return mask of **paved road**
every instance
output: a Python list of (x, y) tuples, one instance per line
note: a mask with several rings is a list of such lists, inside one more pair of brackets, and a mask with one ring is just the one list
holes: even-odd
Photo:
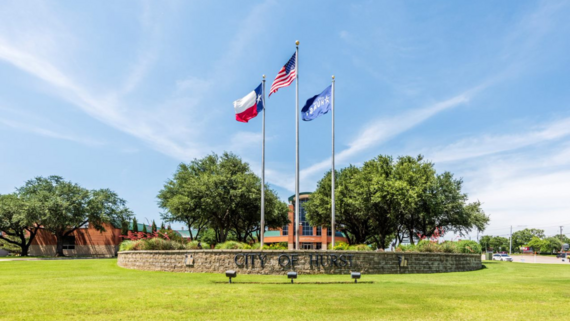
[(513, 262), (527, 263), (531, 263), (554, 264), (566, 264), (570, 266), (570, 263), (568, 259), (565, 259), (563, 263), (562, 259), (551, 256), (535, 256), (537, 257), (530, 255), (511, 255), (513, 259)]

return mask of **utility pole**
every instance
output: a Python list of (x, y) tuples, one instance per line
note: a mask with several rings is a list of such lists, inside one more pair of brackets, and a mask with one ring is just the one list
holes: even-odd
[(512, 255), (512, 226), (511, 224), (510, 233), (510, 238), (509, 236), (510, 242), (510, 246), (509, 255)]
[(560, 239), (563, 243), (563, 226), (560, 226)]

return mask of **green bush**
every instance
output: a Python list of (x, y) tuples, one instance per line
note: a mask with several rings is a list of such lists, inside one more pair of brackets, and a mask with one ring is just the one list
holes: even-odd
[(181, 243), (174, 241), (170, 241), (158, 238), (154, 238), (152, 239), (144, 239), (133, 241), (128, 240), (124, 241), (120, 244), (120, 251), (130, 251), (153, 250), (185, 250), (185, 245)]
[(352, 245), (348, 247), (348, 250), (353, 251), (373, 251), (373, 249), (369, 246), (365, 244), (358, 244), (356, 245)]
[(196, 249), (200, 249), (198, 245), (200, 242), (201, 248), (202, 249), (210, 249), (210, 245), (204, 242), (196, 241), (192, 241), (186, 244), (186, 249), (190, 249), (194, 250)]
[(215, 246), (215, 249), (249, 249), (252, 247), (251, 246), (245, 243), (243, 243), (235, 241), (228, 241), (224, 243), (220, 243)]
[(415, 246), (416, 245), (410, 244), (399, 244), (397, 248), (396, 247), (396, 252), (412, 252), (416, 251)]
[(447, 241), (444, 242), (440, 244), (440, 248), (441, 252), (448, 253), (458, 253), (457, 246), (457, 242)]
[(132, 245), (133, 241), (127, 240), (126, 240), (122, 242), (119, 247), (119, 251), (128, 251), (132, 249)]
[(264, 250), (287, 250), (288, 248), (288, 244), (285, 242), (279, 242), (281, 243), (276, 243), (268, 244), (264, 245)]
[(457, 242), (457, 253), (479, 254), (480, 254), (482, 250), (480, 244), (475, 241), (469, 240), (462, 240)]
[(421, 252), (441, 252), (440, 249), (439, 244), (435, 242), (431, 242), (428, 240), (421, 240), (416, 246), (416, 251)]
[(337, 242), (334, 247), (335, 248), (332, 248), (332, 244), (329, 244), (328, 248), (330, 249), (328, 250), (348, 250), (349, 246), (347, 243), (341, 242)]

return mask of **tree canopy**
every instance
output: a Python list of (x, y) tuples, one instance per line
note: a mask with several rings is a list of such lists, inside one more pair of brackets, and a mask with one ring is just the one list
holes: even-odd
[[(168, 180), (164, 187), (158, 194), (159, 206), (167, 211), (161, 217), (167, 222), (181, 222), (187, 225), (192, 238), (198, 238), (207, 229), (212, 229), (215, 234), (215, 239), (217, 243), (225, 242), (230, 232), (235, 233), (237, 239), (244, 242), (253, 238), (254, 233), (260, 231), (260, 220), (261, 206), (260, 202), (261, 188), (261, 180), (250, 170), (249, 165), (233, 154), (226, 152), (220, 156), (213, 154), (200, 159), (196, 159), (188, 164), (180, 164), (172, 179)], [(265, 223), (267, 227), (274, 228), (280, 227), (288, 223), (288, 209), (285, 203), (279, 200), (276, 193), (265, 185)], [(196, 235), (193, 234), (192, 229), (196, 230)]]
[(6, 195), (0, 195), (0, 240), (20, 248), (20, 252), (21, 256), (27, 256), (30, 245), (39, 230), (41, 223), (41, 216), (37, 202), (27, 202), (17, 194), (8, 194)]
[[(429, 237), (435, 233), (437, 229), (442, 229), (462, 235), (474, 229), (481, 231), (485, 229), (489, 218), (483, 211), (479, 202), (468, 203), (468, 196), (461, 191), (462, 179), (456, 179), (448, 172), (437, 174), (432, 163), (425, 161), (421, 155), (415, 158), (410, 156), (400, 157), (394, 161), (393, 157), (380, 155), (359, 167), (349, 166), (337, 172), (335, 186), (336, 220), (339, 230), (345, 231), (350, 243), (375, 243), (381, 248), (385, 248), (392, 239), (397, 238), (401, 241), (404, 236), (408, 236), (411, 242), (423, 236)], [(312, 225), (330, 226), (331, 214), (331, 175), (330, 170), (318, 183), (316, 190), (305, 204), (308, 219)]]
[(58, 176), (50, 176), (46, 178), (39, 177), (29, 181), (22, 187), (18, 189), (18, 193), (25, 201), (37, 205), (42, 228), (55, 236), (57, 241), (56, 255), (63, 256), (63, 241), (65, 237), (71, 234), (77, 229), (89, 225), (100, 231), (105, 231), (104, 223), (121, 226), (122, 222), (127, 220), (132, 216), (132, 212), (126, 207), (126, 202), (114, 192), (108, 189), (89, 190), (71, 182), (66, 181)]

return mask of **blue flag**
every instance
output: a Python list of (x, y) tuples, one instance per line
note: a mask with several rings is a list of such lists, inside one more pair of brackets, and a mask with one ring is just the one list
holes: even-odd
[(332, 101), (331, 92), (331, 86), (328, 86), (321, 94), (313, 96), (312, 98), (308, 99), (305, 105), (302, 109), (302, 119), (305, 121), (310, 121), (324, 114), (328, 113), (331, 108), (331, 99)]

